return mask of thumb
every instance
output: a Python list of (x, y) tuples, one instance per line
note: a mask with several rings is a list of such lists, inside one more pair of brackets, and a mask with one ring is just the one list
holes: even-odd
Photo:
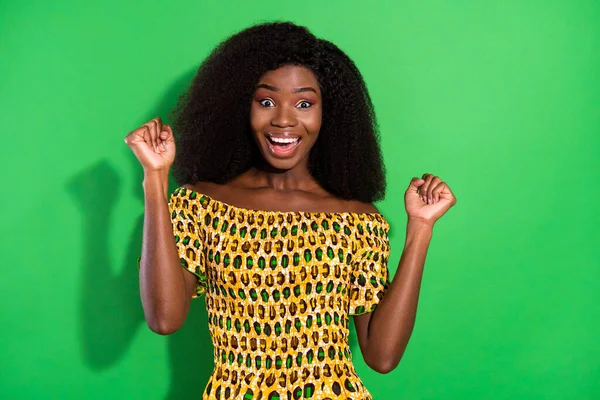
[(425, 182), (425, 180), (420, 178), (414, 177), (411, 180), (411, 181), (407, 190), (407, 192), (411, 192), (418, 193), (418, 191), (419, 187), (423, 185)]
[(170, 126), (166, 124), (162, 126), (162, 129), (159, 136), (162, 141), (170, 142), (174, 142), (175, 141), (174, 136), (172, 130)]

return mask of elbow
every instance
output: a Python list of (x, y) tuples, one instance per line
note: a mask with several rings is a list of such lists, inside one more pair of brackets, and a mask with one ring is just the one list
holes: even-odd
[(145, 318), (147, 326), (149, 327), (151, 331), (160, 335), (169, 335), (179, 330), (184, 323), (178, 318), (174, 318), (174, 313), (164, 309), (160, 309), (144, 310)]
[(376, 363), (368, 363), (367, 365), (373, 370), (381, 374), (387, 374), (391, 372), (399, 365), (399, 361), (389, 361), (383, 360), (383, 361)]
[(159, 303), (148, 302), (146, 303), (142, 302), (145, 320), (147, 325), (151, 331), (160, 335), (169, 335), (176, 332), (182, 327), (186, 313), (182, 313), (178, 308), (170, 307), (165, 302)]
[(374, 357), (365, 358), (365, 363), (373, 370), (381, 374), (387, 374), (391, 372), (396, 369), (400, 362), (404, 352), (403, 350), (400, 354), (395, 354), (390, 353), (385, 355), (381, 355)]
[(151, 331), (160, 335), (169, 335), (178, 331), (181, 327), (181, 325), (177, 324), (167, 320), (158, 318), (147, 318), (146, 320), (147, 324)]
[[(394, 342), (390, 345), (386, 346), (379, 346), (371, 349), (370, 356), (365, 357), (365, 361), (368, 366), (375, 371), (381, 374), (388, 374), (397, 368), (404, 354), (410, 337), (410, 332), (405, 340)], [(381, 345), (381, 342), (377, 343)]]

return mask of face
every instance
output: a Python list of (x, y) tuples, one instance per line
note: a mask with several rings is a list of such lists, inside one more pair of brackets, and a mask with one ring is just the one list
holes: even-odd
[(265, 160), (273, 167), (280, 170), (288, 170), (298, 166), (308, 166), (308, 155), (318, 136), (321, 125), (322, 112), (321, 101), (321, 92), (316, 78), (312, 72), (305, 67), (288, 65), (265, 73), (261, 78), (256, 88), (252, 102), (250, 116), (250, 122), (254, 138)]

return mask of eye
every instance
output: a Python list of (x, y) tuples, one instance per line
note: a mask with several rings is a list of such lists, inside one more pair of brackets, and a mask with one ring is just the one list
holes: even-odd
[(264, 100), (259, 100), (259, 103), (264, 107), (272, 107), (274, 106), (274, 102), (270, 99), (262, 99)]
[(312, 105), (312, 103), (307, 101), (302, 101), (296, 106), (299, 108), (310, 108)]

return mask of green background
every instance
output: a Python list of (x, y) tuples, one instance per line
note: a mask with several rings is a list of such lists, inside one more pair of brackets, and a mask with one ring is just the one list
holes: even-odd
[(392, 274), (402, 252), (406, 220), (402, 197), (411, 177), (428, 172), (441, 176), (455, 192), (458, 202), (437, 224), (427, 260), (415, 331), (400, 366), (389, 375), (377, 375), (363, 363), (355, 337), (351, 340), (358, 372), (376, 399), (600, 399), (600, 200), (600, 3), (596, 1), (337, 1), (268, 2), (116, 1), (91, 2), (59, 0), (51, 1), (0, 1), (0, 105), (3, 132), (1, 232), (0, 399), (199, 399), (213, 365), (203, 300), (196, 300), (184, 328), (168, 338), (153, 334), (145, 325), (139, 298), (135, 260), (140, 250), (142, 206), (141, 168), (122, 140), (128, 132), (155, 116), (165, 117), (207, 53), (225, 37), (255, 22), (284, 18), (308, 26), (316, 35), (335, 42), (355, 60), (366, 80), (378, 113), (388, 174), (388, 196), (378, 206), (392, 224)]

